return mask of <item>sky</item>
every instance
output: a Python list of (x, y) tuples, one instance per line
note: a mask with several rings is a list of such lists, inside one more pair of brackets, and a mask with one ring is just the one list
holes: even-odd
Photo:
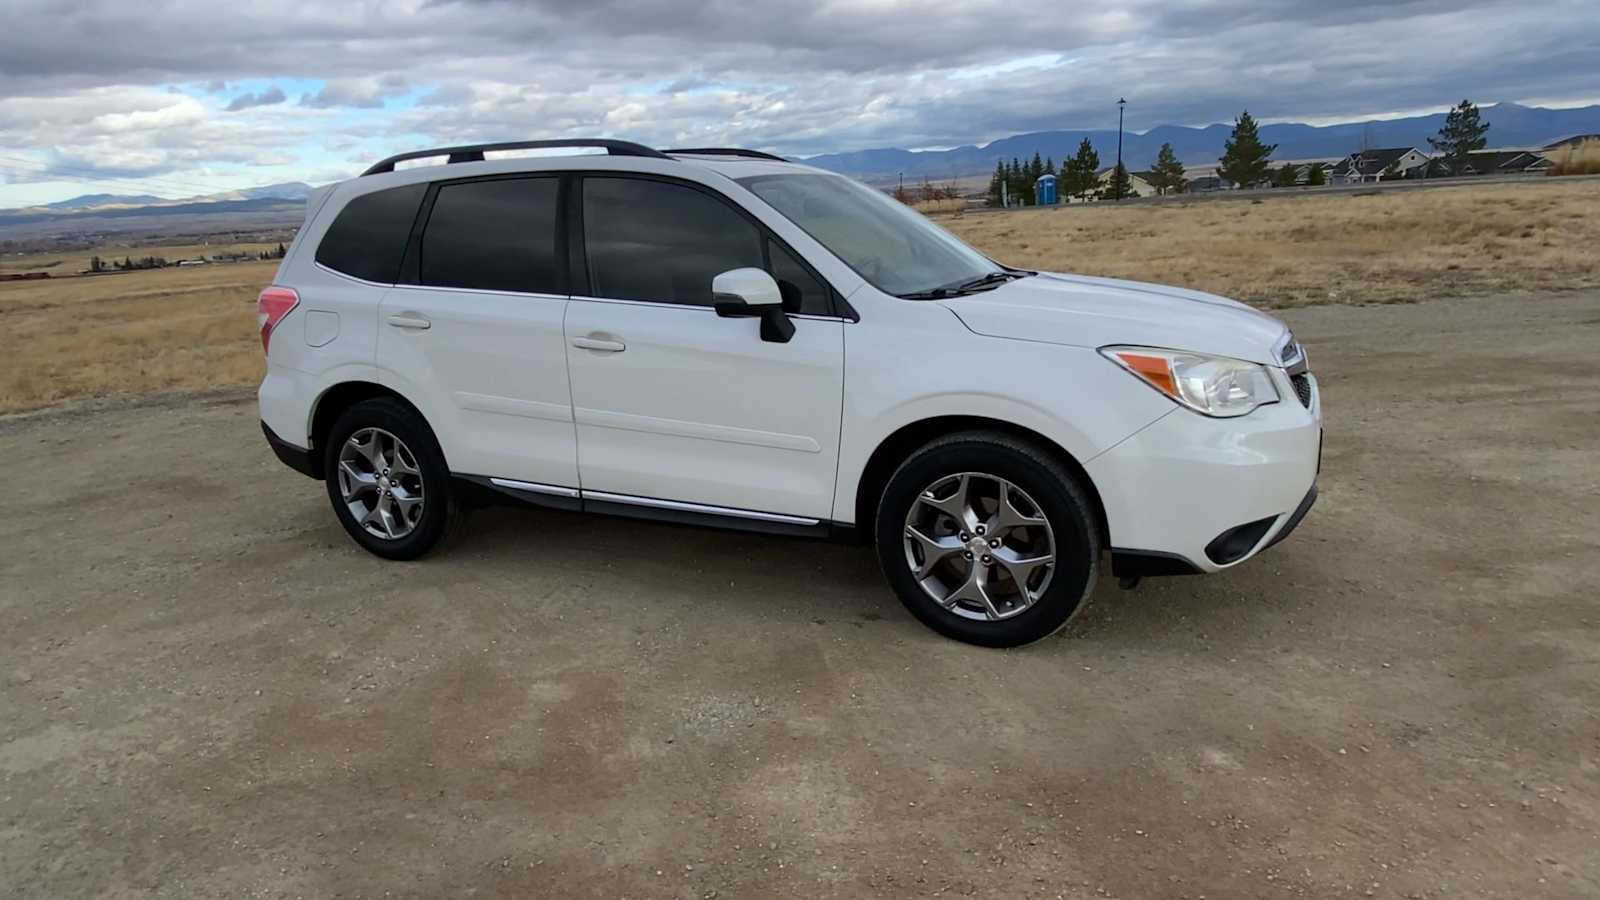
[(1116, 98), (1125, 96), (1128, 128), (1229, 121), (1244, 108), (1263, 121), (1335, 122), (1442, 110), (1461, 99), (1571, 107), (1600, 101), (1600, 22), (1592, 0), (1343, 0), (1185, 0), (1094, 3), (970, 0), (783, 3), (766, 0), (316, 0), (143, 0), (0, 0), (0, 173), (0, 208), (48, 202), (86, 193), (144, 193), (174, 198), (288, 181), (319, 183), (345, 178), (391, 152), (470, 141), (606, 136), (665, 146), (745, 146), (794, 156), (874, 147), (943, 148), (1037, 130), (1116, 127)]

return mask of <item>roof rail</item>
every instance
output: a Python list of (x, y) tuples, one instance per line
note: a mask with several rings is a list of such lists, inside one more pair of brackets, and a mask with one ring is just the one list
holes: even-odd
[(606, 139), (556, 139), (478, 144), (429, 149), (398, 154), (380, 161), (363, 172), (364, 176), (394, 171), (397, 163), (411, 160), (447, 156), (447, 163), (475, 162), (485, 160), (485, 152), (496, 151), (575, 147), (603, 148), (611, 155), (668, 159), (664, 153), (634, 142)]
[(669, 149), (661, 152), (667, 154), (731, 156), (787, 162), (783, 157), (760, 151), (738, 148), (689, 148)]

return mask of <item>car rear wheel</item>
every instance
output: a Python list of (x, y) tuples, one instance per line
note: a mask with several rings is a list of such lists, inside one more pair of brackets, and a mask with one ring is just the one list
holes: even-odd
[(422, 556), (441, 541), (459, 516), (458, 505), (451, 491), (449, 472), (432, 432), (415, 412), (395, 400), (380, 398), (359, 402), (343, 413), (333, 426), (323, 451), (327, 491), (336, 514), (349, 536), (365, 549), (384, 558), (406, 560)]
[(916, 452), (891, 476), (879, 506), (875, 528), (880, 563), (904, 605), (925, 624), (948, 637), (982, 646), (1014, 647), (1042, 639), (1063, 627), (1082, 607), (1095, 586), (1100, 543), (1091, 506), (1077, 480), (1041, 448), (998, 432), (970, 432), (939, 439)]

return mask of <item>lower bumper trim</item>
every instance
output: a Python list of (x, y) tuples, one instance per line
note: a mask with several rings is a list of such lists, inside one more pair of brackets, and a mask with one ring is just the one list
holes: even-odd
[(1112, 575), (1121, 578), (1128, 578), (1203, 574), (1203, 570), (1187, 559), (1176, 554), (1154, 551), (1113, 549), (1111, 553), (1112, 559)]
[(309, 450), (291, 444), (276, 435), (266, 423), (262, 420), (261, 427), (266, 439), (274, 453), (281, 462), (290, 468), (313, 479), (321, 479), (313, 460)]
[(1318, 488), (1314, 483), (1308, 492), (1274, 537), (1260, 549), (1264, 550), (1276, 544), (1284, 539), (1298, 526), (1308, 513), (1314, 504), (1318, 496)]

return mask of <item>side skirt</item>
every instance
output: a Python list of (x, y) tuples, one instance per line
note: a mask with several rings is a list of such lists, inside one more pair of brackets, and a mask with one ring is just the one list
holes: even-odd
[(482, 500), (511, 500), (518, 504), (712, 528), (818, 539), (849, 541), (857, 534), (854, 526), (824, 520), (751, 510), (736, 509), (684, 502), (592, 491), (485, 476), (455, 474), (454, 479), (472, 486), (472, 493)]

